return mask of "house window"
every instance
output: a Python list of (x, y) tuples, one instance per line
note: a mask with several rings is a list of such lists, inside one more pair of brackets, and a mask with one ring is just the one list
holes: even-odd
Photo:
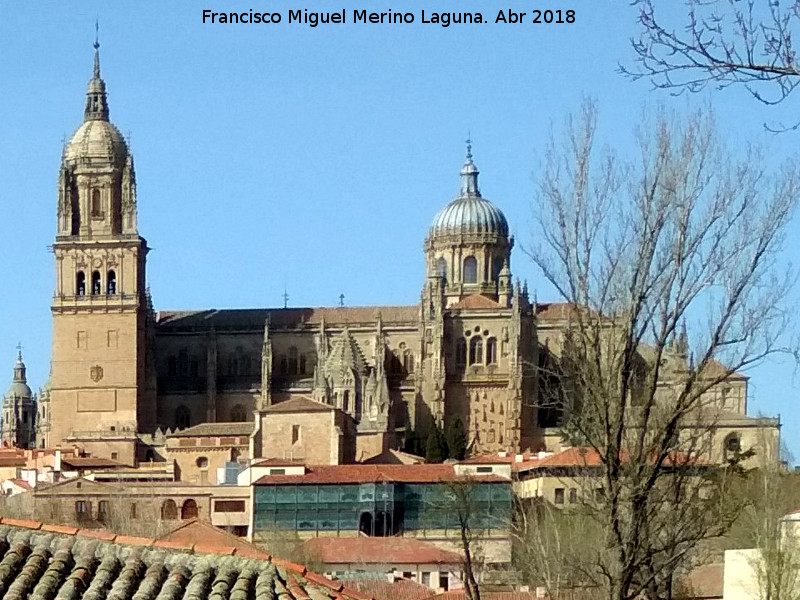
[(306, 373), (306, 356), (304, 355), (300, 355), (299, 362), (299, 371), (300, 375), (305, 375)]
[(496, 338), (492, 337), (487, 340), (486, 347), (486, 360), (487, 364), (497, 364), (497, 342)]
[(109, 515), (109, 502), (106, 500), (102, 500), (98, 502), (98, 509), (97, 520), (101, 523), (107, 522)]
[(493, 470), (491, 466), (480, 466), (476, 468), (476, 472), (479, 473), (492, 473)]
[(456, 342), (456, 350), (455, 354), (456, 362), (456, 366), (463, 368), (466, 364), (466, 353), (467, 355), (466, 347), (467, 347), (465, 338), (458, 338)]
[(199, 513), (198, 507), (196, 502), (192, 499), (187, 499), (183, 504), (181, 510), (181, 520), (185, 520), (197, 518)]
[(724, 460), (732, 460), (738, 457), (741, 450), (741, 437), (736, 433), (732, 433), (725, 437), (723, 452), (724, 456)]
[(462, 279), (465, 284), (472, 284), (477, 283), (477, 259), (473, 256), (469, 256), (464, 259), (463, 268), (463, 275)]
[(111, 459), (113, 460), (117, 460), (118, 458), (118, 452), (111, 452)]
[(407, 374), (414, 374), (414, 354), (410, 350), (406, 349), (403, 354), (403, 363), (404, 369)]
[(569, 493), (569, 503), (572, 504), (576, 504), (578, 501), (578, 492), (577, 488), (570, 488)]
[(196, 464), (198, 468), (203, 469), (207, 469), (208, 467), (209, 462), (207, 458), (208, 457), (200, 457), (196, 460)]
[(221, 500), (214, 502), (214, 511), (218, 513), (242, 513), (246, 511), (245, 502), (244, 500)]
[(271, 468), (269, 472), (270, 475), (285, 475), (286, 472), (285, 468)]
[(91, 503), (87, 501), (80, 500), (75, 502), (75, 517), (78, 522), (84, 522), (91, 519)]
[(137, 517), (137, 507), (136, 503), (131, 503), (130, 508), (130, 518), (132, 519), (136, 519)]
[(473, 336), (470, 341), (469, 354), (469, 365), (482, 364), (483, 362), (483, 343), (482, 338), (478, 336)]
[(292, 425), (291, 443), (294, 444), (298, 443), (300, 441), (301, 431), (301, 427), (302, 426), (294, 424), (296, 425)]
[(430, 587), (431, 578), (431, 574), (432, 573), (423, 571), (421, 574), (421, 583), (426, 586)]
[(558, 505), (563, 505), (565, 502), (565, 488), (556, 488), (554, 492), (554, 503)]

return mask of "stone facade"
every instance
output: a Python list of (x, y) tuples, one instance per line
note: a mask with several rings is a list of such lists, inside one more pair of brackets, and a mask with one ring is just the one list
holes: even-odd
[[(75, 447), (131, 465), (148, 458), (146, 438), (160, 429), (174, 431), (205, 423), (254, 423), (253, 456), (280, 457), (302, 454), (306, 462), (362, 460), (400, 446), (412, 431), (423, 439), (435, 424), (445, 427), (459, 419), (467, 432), (470, 452), (541, 450), (558, 447), (560, 415), (542, 406), (540, 397), (558, 383), (539, 377), (537, 367), (557, 357), (567, 319), (564, 306), (532, 303), (526, 286), (512, 280), (511, 251), (514, 243), (504, 213), (482, 195), (470, 146), (462, 169), (460, 193), (435, 216), (424, 242), (425, 277), (419, 305), (233, 310), (153, 311), (144, 268), (149, 246), (138, 231), (136, 183), (133, 159), (124, 139), (111, 121), (97, 53), (88, 87), (84, 121), (65, 148), (59, 174), (56, 239), (53, 248), (56, 270), (53, 316), (52, 368), (37, 426), (38, 444)], [(746, 379), (739, 390), (725, 398), (727, 411), (745, 415)], [(322, 411), (275, 411), (274, 407), (300, 400), (328, 408)], [(291, 425), (319, 433), (294, 439)]]

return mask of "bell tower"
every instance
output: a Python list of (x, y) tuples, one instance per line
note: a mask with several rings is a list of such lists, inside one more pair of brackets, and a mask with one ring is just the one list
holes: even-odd
[(145, 264), (148, 249), (146, 241), (138, 233), (134, 163), (123, 136), (110, 121), (105, 81), (100, 76), (99, 44), (96, 40), (93, 72), (88, 84), (83, 122), (63, 150), (59, 175), (56, 238), (52, 248), (55, 258), (55, 290), (52, 303), (53, 331), (51, 395), (51, 444), (79, 445), (94, 454), (132, 463), (135, 458), (135, 433), (155, 428), (154, 394), (148, 389), (146, 338), (150, 309), (146, 291)]

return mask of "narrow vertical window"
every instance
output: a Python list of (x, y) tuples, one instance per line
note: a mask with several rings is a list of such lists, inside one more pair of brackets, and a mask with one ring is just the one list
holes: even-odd
[(296, 375), (298, 371), (298, 351), (296, 347), (293, 346), (289, 348), (288, 355), (288, 369), (289, 375)]
[(487, 364), (497, 364), (497, 342), (496, 338), (492, 337), (487, 340), (486, 349), (486, 360)]
[(116, 275), (114, 270), (109, 270), (107, 274), (107, 294), (112, 295), (116, 294)]
[(456, 342), (456, 367), (464, 367), (466, 364), (467, 353), (466, 348), (466, 340), (463, 338), (458, 338)]
[(482, 339), (478, 336), (474, 336), (470, 341), (469, 354), (469, 365), (482, 364), (483, 362), (483, 343)]
[(462, 276), (463, 283), (470, 284), (477, 283), (477, 259), (473, 256), (469, 256), (464, 259), (463, 268), (463, 278)]
[(102, 217), (102, 206), (100, 190), (98, 189), (92, 189), (90, 213), (92, 217)]
[(296, 444), (300, 439), (301, 430), (301, 426), (299, 425), (292, 425), (291, 443)]
[(92, 271), (91, 291), (92, 295), (97, 295), (101, 294), (101, 276), (99, 271)]
[(443, 282), (447, 283), (447, 262), (444, 257), (440, 257), (436, 264), (436, 272), (439, 277), (442, 278)]
[(84, 271), (79, 271), (76, 276), (76, 295), (80, 296), (84, 296), (86, 293), (86, 277)]

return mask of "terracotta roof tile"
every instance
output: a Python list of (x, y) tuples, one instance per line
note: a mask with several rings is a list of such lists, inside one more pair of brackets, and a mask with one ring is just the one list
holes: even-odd
[(334, 407), (315, 401), (313, 399), (302, 397), (298, 397), (271, 405), (266, 410), (267, 412), (278, 413), (301, 412), (328, 412), (336, 410)]
[(116, 535), (112, 532), (100, 529), (80, 529), (78, 533), (81, 536), (94, 538), (106, 541), (112, 541), (115, 539)]
[(255, 426), (254, 422), (244, 422), (220, 423), (202, 423), (170, 434), (166, 437), (210, 437), (233, 436), (248, 436), (253, 433)]
[(118, 544), (128, 545), (133, 546), (150, 546), (154, 545), (155, 541), (154, 539), (135, 536), (117, 535), (114, 541)]
[[(284, 561), (257, 560), (234, 553), (233, 547), (223, 547), (217, 544), (198, 544), (193, 548), (199, 552), (210, 551), (201, 555), (194, 554), (191, 547), (180, 547), (167, 541), (155, 542), (154, 547), (147, 546), (154, 541), (89, 530), (52, 526), (43, 527), (40, 522), (3, 518), (0, 522), (0, 563), (5, 564), (6, 554), (23, 545), (32, 556), (43, 552), (45, 568), (40, 570), (22, 569), (11, 571), (12, 579), (5, 582), (17, 597), (35, 597), (55, 594), (54, 585), (70, 592), (70, 598), (119, 596), (130, 597), (135, 593), (136, 600), (154, 600), (158, 598), (209, 597), (221, 600), (254, 600), (274, 594), (280, 600), (332, 600), (337, 597), (346, 600), (366, 600), (364, 593), (344, 587), (339, 583), (327, 584), (322, 576), (306, 572), (305, 567)], [(42, 529), (40, 536), (19, 535), (22, 531)], [(89, 537), (93, 543), (71, 543), (75, 537)], [(135, 551), (122, 553), (121, 548), (138, 545)], [(50, 556), (48, 548), (57, 549), (48, 567), (47, 560)], [(91, 566), (96, 557), (103, 557), (98, 567)], [(124, 556), (124, 565), (119, 561)]]
[(357, 563), (362, 564), (462, 564), (462, 558), (456, 553), (447, 551), (413, 538), (334, 537), (321, 537), (307, 540), (302, 547), (325, 564)]
[(354, 580), (348, 581), (348, 585), (363, 593), (369, 594), (375, 597), (384, 600), (424, 600), (435, 595), (435, 593), (430, 587), (412, 580), (401, 578), (391, 582), (384, 579), (378, 580)]
[[(289, 483), (302, 484), (347, 483), (367, 483), (387, 481), (411, 483), (430, 483), (444, 481), (452, 481), (458, 478), (452, 464), (403, 464), (383, 465), (351, 464), (349, 465), (324, 465), (307, 467), (305, 474), (299, 475), (265, 475), (256, 481), (255, 485), (281, 485)], [(489, 475), (480, 477), (482, 481), (491, 482), (504, 482), (509, 480), (498, 476)]]
[(43, 531), (54, 533), (66, 534), (67, 535), (75, 535), (79, 530), (79, 528), (75, 527), (60, 525), (42, 524), (41, 529)]
[(495, 310), (505, 308), (497, 302), (485, 296), (478, 294), (472, 294), (462, 299), (448, 308), (455, 309), (491, 309)]

